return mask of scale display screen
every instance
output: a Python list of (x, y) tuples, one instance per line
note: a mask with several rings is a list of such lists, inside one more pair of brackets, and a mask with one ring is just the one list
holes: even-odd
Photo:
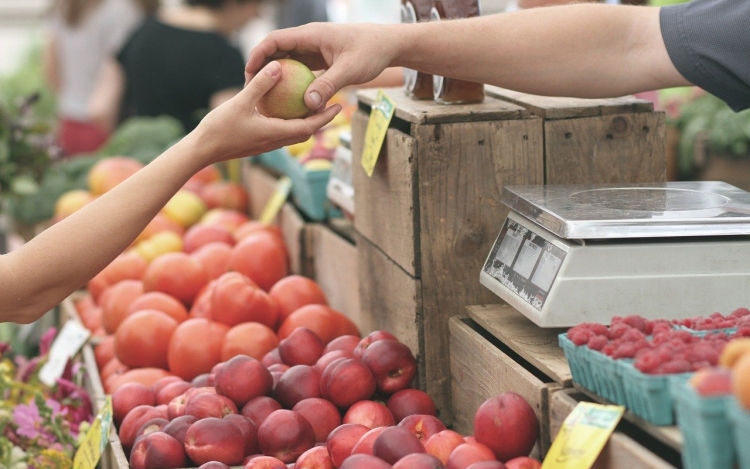
[(484, 267), (485, 272), (498, 281), (540, 312), (566, 255), (565, 251), (508, 217), (501, 231)]

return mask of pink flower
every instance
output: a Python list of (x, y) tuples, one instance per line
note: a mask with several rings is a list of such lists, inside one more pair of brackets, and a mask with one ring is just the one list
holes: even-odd
[(32, 402), (28, 405), (18, 404), (13, 410), (13, 417), (17, 427), (16, 433), (29, 439), (33, 440), (42, 436), (44, 436), (42, 432), (42, 424), (39, 410), (34, 402)]
[(54, 340), (57, 334), (56, 328), (52, 327), (41, 336), (39, 346), (40, 351), (40, 355), (46, 355), (49, 351)]

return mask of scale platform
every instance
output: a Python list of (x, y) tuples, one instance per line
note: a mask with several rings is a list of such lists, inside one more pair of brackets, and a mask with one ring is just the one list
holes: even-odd
[(480, 274), (480, 282), (541, 327), (568, 327), (584, 322), (609, 323), (612, 317), (636, 314), (646, 317), (676, 319), (720, 312), (725, 315), (740, 307), (750, 307), (750, 193), (721, 182), (670, 182), (666, 183), (622, 185), (513, 186), (503, 188), (502, 200), (511, 210)]

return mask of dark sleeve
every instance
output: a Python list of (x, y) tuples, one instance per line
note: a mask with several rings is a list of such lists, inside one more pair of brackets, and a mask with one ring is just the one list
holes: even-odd
[(233, 88), (243, 88), (245, 81), (244, 73), (245, 63), (242, 55), (239, 50), (226, 44), (222, 44), (222, 47), (218, 47), (212, 64), (207, 64), (206, 71), (210, 74), (211, 93)]
[(662, 8), (660, 14), (660, 22), (662, 34), (669, 56), (677, 69), (687, 80), (725, 101), (736, 112), (750, 107), (750, 0), (695, 0), (691, 2)]

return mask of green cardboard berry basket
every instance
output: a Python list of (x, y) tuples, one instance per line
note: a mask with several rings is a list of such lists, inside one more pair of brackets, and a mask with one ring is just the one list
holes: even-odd
[[(674, 383), (673, 396), (675, 400), (675, 409), (677, 424), (684, 435), (683, 454), (683, 465), (685, 469), (734, 469), (736, 460), (736, 453), (729, 420), (729, 405), (732, 400), (731, 395), (706, 397), (700, 396), (686, 380)], [(744, 433), (745, 439), (749, 433)]]
[(750, 441), (748, 441), (748, 435), (750, 435), (750, 411), (743, 408), (735, 398), (729, 400), (727, 411), (732, 430), (733, 440), (736, 451), (739, 469), (750, 469)]

